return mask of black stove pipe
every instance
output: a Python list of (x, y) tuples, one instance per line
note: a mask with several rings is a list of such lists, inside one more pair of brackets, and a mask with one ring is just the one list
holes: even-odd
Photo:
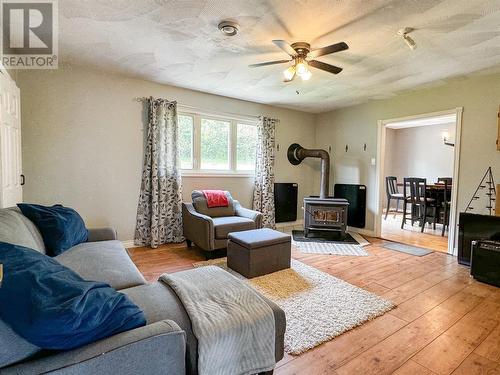
[(323, 199), (328, 198), (329, 194), (329, 183), (330, 163), (330, 159), (329, 155), (327, 151), (322, 149), (306, 149), (295, 143), (290, 145), (287, 152), (287, 157), (291, 164), (296, 165), (300, 164), (302, 160), (308, 157), (319, 158), (321, 159), (321, 171), (320, 194), (320, 198)]

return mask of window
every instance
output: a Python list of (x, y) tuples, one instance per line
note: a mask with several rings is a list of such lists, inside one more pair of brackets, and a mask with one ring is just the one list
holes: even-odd
[(236, 165), (238, 170), (247, 171), (253, 171), (255, 167), (256, 148), (257, 138), (257, 127), (254, 125), (242, 124), (238, 123), (237, 128)]
[(181, 168), (186, 173), (223, 173), (247, 175), (253, 173), (256, 155), (257, 133), (257, 128), (255, 123), (222, 117), (197, 114), (181, 113), (178, 117), (180, 157)]
[(185, 115), (178, 115), (178, 136), (179, 140), (180, 156), (180, 161), (181, 169), (193, 169), (193, 128), (194, 120), (193, 116)]
[(229, 148), (230, 142), (230, 129), (231, 123), (227, 121), (203, 118), (201, 120), (201, 136), (200, 169), (205, 170), (230, 170), (230, 152)]

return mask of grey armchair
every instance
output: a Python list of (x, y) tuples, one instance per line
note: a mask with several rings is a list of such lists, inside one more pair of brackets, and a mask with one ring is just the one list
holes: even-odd
[(194, 243), (206, 252), (211, 252), (220, 249), (226, 249), (228, 234), (234, 232), (262, 228), (262, 213), (242, 207), (240, 203), (232, 198), (230, 193), (226, 192), (229, 202), (229, 207), (208, 208), (207, 202), (202, 191), (196, 190), (192, 192), (192, 203), (184, 202), (182, 211), (184, 236), (189, 247)]

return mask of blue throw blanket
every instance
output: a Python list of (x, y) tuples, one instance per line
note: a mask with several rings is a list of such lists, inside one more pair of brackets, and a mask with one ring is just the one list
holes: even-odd
[(48, 256), (24, 247), (0, 242), (0, 261), (3, 265), (4, 275), (3, 282), (0, 288), (0, 318), (18, 334), (36, 346), (47, 349), (66, 350), (75, 348), (121, 332), (145, 325), (146, 321), (143, 313), (127, 296), (112, 289), (108, 284), (84, 280), (77, 274)]

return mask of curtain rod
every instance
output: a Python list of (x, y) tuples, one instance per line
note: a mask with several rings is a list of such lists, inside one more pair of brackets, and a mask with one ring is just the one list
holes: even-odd
[[(239, 114), (238, 113), (224, 112), (211, 110), (184, 104), (177, 102), (178, 106), (184, 109), (202, 112), (209, 115), (214, 113), (217, 114), (224, 115), (242, 118), (243, 119), (247, 119), (251, 118), (254, 119), (258, 119), (262, 116), (249, 115)], [(148, 100), (152, 97), (135, 97), (134, 100), (138, 102), (143, 102)]]

